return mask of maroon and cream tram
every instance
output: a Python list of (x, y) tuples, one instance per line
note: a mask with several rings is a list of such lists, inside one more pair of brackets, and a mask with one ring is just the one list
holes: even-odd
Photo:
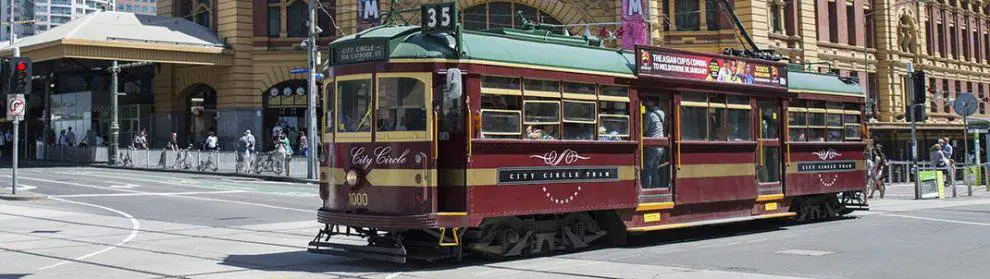
[[(340, 39), (331, 44), (334, 78), (329, 82), (323, 140), (335, 155), (322, 162), (318, 221), (327, 225), (310, 244), (312, 252), (399, 262), (457, 257), (466, 252), (497, 258), (582, 248), (597, 240), (621, 242), (631, 233), (770, 218), (818, 219), (847, 213), (836, 195), (864, 190), (863, 90), (855, 83), (832, 76), (790, 69), (782, 63), (648, 47), (627, 51), (604, 48), (593, 38), (561, 36), (540, 28), (445, 34), (415, 26), (382, 26)], [(336, 235), (361, 236), (368, 241), (357, 246), (337, 240)]]

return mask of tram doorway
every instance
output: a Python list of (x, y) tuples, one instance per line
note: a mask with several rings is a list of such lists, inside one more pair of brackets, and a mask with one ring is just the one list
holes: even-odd
[(640, 107), (641, 117), (639, 122), (641, 126), (642, 138), (640, 183), (641, 189), (639, 198), (641, 203), (652, 202), (672, 202), (674, 193), (672, 160), (671, 137), (671, 123), (676, 120), (671, 114), (672, 101), (671, 94), (656, 95), (652, 94), (640, 94)]

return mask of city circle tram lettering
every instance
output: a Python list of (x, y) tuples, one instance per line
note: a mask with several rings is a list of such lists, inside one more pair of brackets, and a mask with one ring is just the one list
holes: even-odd
[(798, 163), (798, 172), (826, 172), (845, 171), (854, 170), (856, 167), (856, 163), (853, 161), (838, 161), (834, 162), (814, 162)]
[(553, 183), (590, 182), (597, 182), (618, 181), (618, 167), (586, 167), (564, 168), (557, 167), (553, 168), (543, 167), (536, 167), (534, 168), (507, 168), (498, 170), (498, 185), (511, 184), (530, 184)]

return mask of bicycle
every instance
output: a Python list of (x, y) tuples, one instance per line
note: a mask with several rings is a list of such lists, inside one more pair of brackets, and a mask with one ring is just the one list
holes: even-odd
[(213, 161), (214, 155), (218, 155), (220, 150), (218, 147), (217, 149), (213, 150), (211, 150), (208, 154), (207, 160), (205, 161), (201, 161), (197, 166), (197, 170), (199, 171), (212, 170), (213, 172), (217, 172), (218, 168), (217, 164)]
[(131, 152), (137, 149), (134, 147), (136, 146), (132, 145), (127, 149), (123, 150), (117, 155), (119, 155), (119, 159), (117, 163), (120, 166), (129, 167), (133, 167), (133, 161), (131, 157)]
[(175, 160), (171, 168), (182, 169), (192, 169), (191, 163), (189, 159), (189, 151), (193, 146), (190, 144), (187, 148), (181, 149), (177, 152)]
[(275, 152), (269, 152), (264, 154), (259, 154), (254, 163), (254, 167), (253, 169), (256, 174), (259, 174), (264, 171), (270, 171), (276, 174), (281, 174), (284, 168), (284, 157), (281, 153)]
[(249, 163), (250, 157), (250, 155), (246, 156), (244, 155), (246, 154), (250, 154), (247, 152), (243, 152), (237, 151), (236, 154), (236, 158), (235, 171), (236, 173), (240, 173), (243, 171), (250, 172), (251, 170), (249, 166), (246, 170), (245, 165)]

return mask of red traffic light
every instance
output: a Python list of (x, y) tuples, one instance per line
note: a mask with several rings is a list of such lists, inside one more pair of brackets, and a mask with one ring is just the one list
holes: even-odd
[(19, 62), (16, 66), (17, 71), (25, 71), (27, 67), (26, 63), (23, 62)]

